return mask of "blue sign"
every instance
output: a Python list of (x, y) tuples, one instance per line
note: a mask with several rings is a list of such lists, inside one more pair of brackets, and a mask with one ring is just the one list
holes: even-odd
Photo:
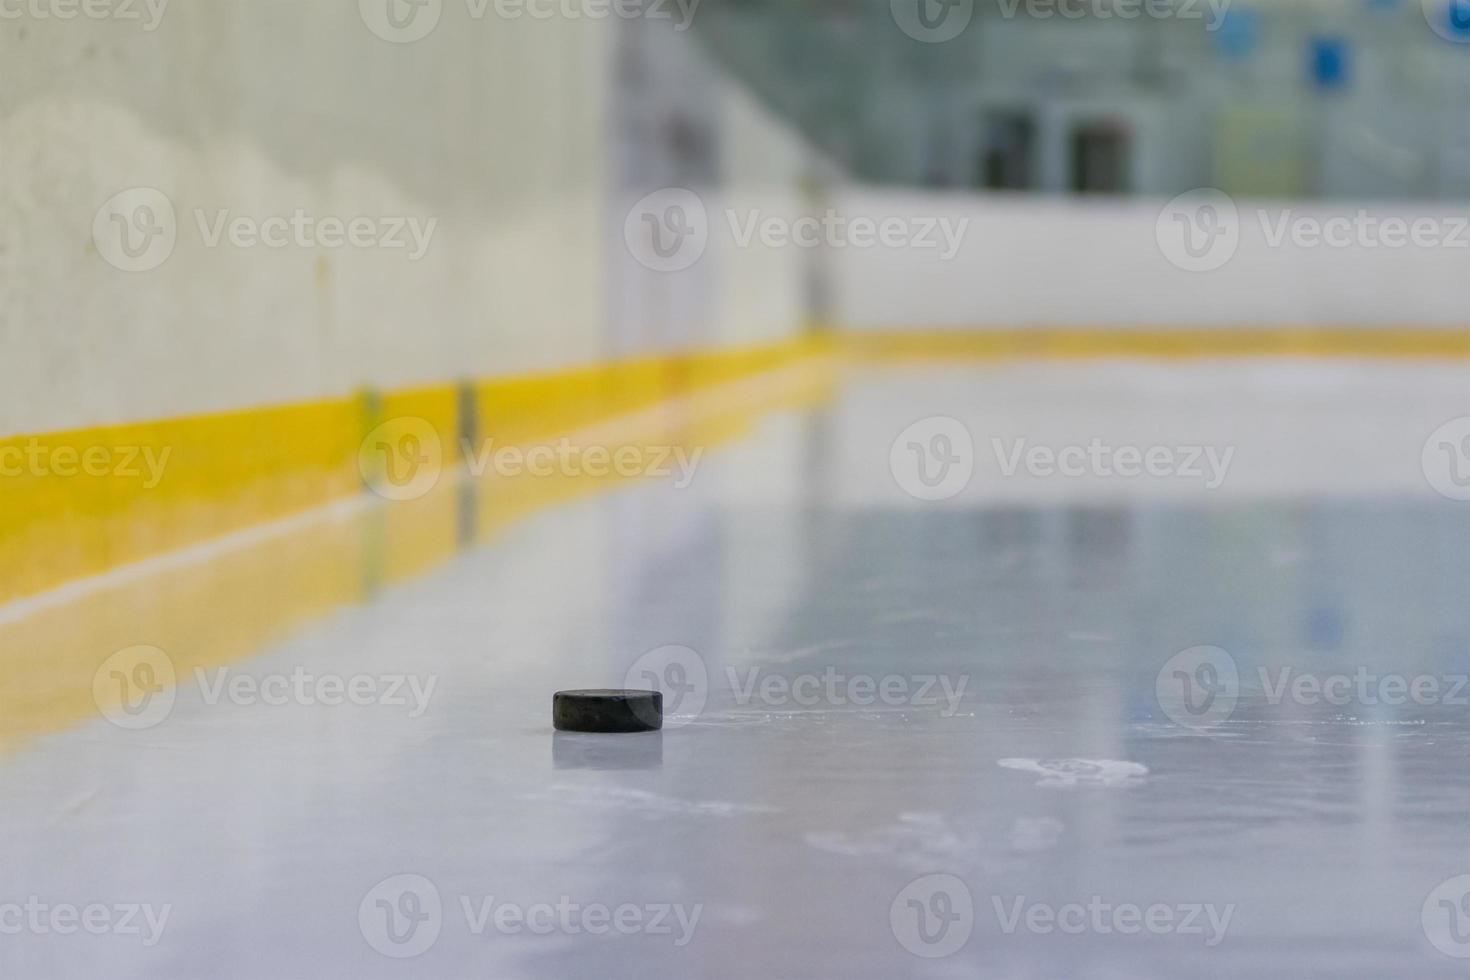
[(1338, 37), (1319, 36), (1311, 39), (1309, 43), (1310, 72), (1313, 83), (1321, 90), (1338, 90), (1347, 88), (1351, 80), (1351, 45), (1346, 39)]

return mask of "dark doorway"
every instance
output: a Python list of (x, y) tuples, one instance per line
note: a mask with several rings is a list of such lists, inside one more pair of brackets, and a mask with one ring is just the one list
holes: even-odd
[(1029, 114), (1017, 111), (994, 111), (986, 114), (979, 157), (977, 183), (986, 190), (1021, 191), (1033, 189), (1035, 125)]
[(1074, 129), (1070, 141), (1070, 179), (1072, 192), (1083, 194), (1122, 194), (1131, 191), (1129, 176), (1131, 148), (1131, 135), (1124, 125), (1110, 121), (1083, 123)]

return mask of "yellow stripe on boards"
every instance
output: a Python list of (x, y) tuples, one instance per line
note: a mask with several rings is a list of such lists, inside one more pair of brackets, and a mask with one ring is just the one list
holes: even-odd
[(354, 492), (359, 484), (351, 448), (361, 436), (357, 401), (346, 399), (0, 440), (0, 603), (245, 527), (299, 512)]
[[(463, 395), (452, 386), (165, 424), (170, 439), (192, 428), (190, 447), (209, 434), (228, 434), (250, 448), (243, 459), (189, 453), (190, 468), (175, 472), (152, 490), (165, 490), (156, 502), (129, 500), (126, 507), (73, 504), (79, 524), (133, 514), (142, 522), (195, 519), (188, 527), (216, 531), (188, 544), (182, 528), (135, 529), (134, 541), (155, 533), (176, 546), (50, 591), (0, 606), (0, 749), (13, 748), (33, 736), (106, 717), (117, 654), (137, 648), (157, 648), (168, 656), (173, 681), (193, 683), (196, 668), (212, 669), (248, 658), (305, 622), (439, 564), (474, 540), (488, 540), (512, 523), (543, 509), (624, 485), (629, 477), (559, 473), (467, 480), (452, 447), (427, 490), (404, 500), (381, 499), (360, 489), (358, 455), (366, 433), (401, 411), (449, 435)], [(746, 378), (746, 368), (728, 374), (738, 380), (671, 398), (670, 360), (612, 371), (601, 402), (579, 401), (573, 413), (549, 395), (527, 402), (526, 427), (540, 419), (592, 418), (592, 425), (547, 436), (613, 453), (622, 447), (677, 446), (706, 450), (746, 432), (764, 412), (809, 404), (831, 393), (831, 360), (793, 346), (789, 369)], [(211, 499), (236, 519), (273, 512), (293, 502), (322, 501), (324, 506), (294, 510), (270, 524), (252, 520), (230, 533)], [(304, 425), (313, 418), (330, 422), (326, 431), (287, 433), (291, 423)], [(272, 417), (272, 425), (251, 431), (244, 416)], [(271, 499), (247, 507), (250, 492), (269, 490)], [(594, 405), (605, 405), (609, 416), (597, 419)], [(271, 445), (273, 436), (291, 440), (289, 446)], [(665, 397), (630, 413), (661, 391)], [(301, 470), (284, 471), (287, 460)]]
[(1340, 357), (1457, 359), (1470, 358), (1470, 329), (1402, 329), (1372, 328), (1336, 329), (1287, 327), (1270, 329), (1165, 329), (1049, 328), (854, 332), (842, 335), (842, 349), (854, 356), (868, 361), (981, 359), (985, 360), (1122, 358), (1179, 359), (1283, 357), (1336, 358)]
[[(382, 422), (421, 418), (437, 435), (445, 467), (460, 462), (463, 426), (460, 385), (440, 385), (295, 404), (0, 440), (0, 604), (188, 545), (316, 507), (361, 491), (360, 463), (372, 467), (374, 450), (364, 441)], [(475, 436), (508, 445), (536, 442), (820, 351), (820, 345), (804, 339), (761, 348), (669, 355), (481, 382), (471, 386)], [(436, 537), (453, 524), (441, 515)]]

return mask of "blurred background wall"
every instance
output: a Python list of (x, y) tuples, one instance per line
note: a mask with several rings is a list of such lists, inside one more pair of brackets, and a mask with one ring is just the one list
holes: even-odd
[[(0, 435), (66, 429), (490, 377), (507, 377), (660, 352), (759, 346), (802, 335), (814, 323), (861, 330), (1206, 327), (1442, 329), (1465, 326), (1467, 234), (1433, 248), (1325, 247), (1268, 240), (1278, 219), (1431, 219), (1448, 238), (1470, 192), (1470, 10), (1462, 0), (1157, 0), (1139, 17), (1142, 0), (955, 0), (936, 9), (960, 18), (935, 37), (913, 27), (920, 0), (626, 0), (621, 16), (589, 16), (593, 0), (529, 14), (522, 0), (129, 2), (131, 17), (61, 18), (68, 0), (0, 2), (0, 48), (8, 78), (0, 104)], [(739, 241), (736, 222), (828, 215), (964, 224), (954, 252)], [(637, 221), (672, 188), (696, 193), (708, 246), (695, 264), (671, 271), (628, 245)], [(1219, 204), (1170, 200), (1209, 187), (1232, 209), (1230, 254), (1207, 270), (1170, 250), (1170, 231), (1215, 241)], [(269, 248), (254, 235), (300, 217), (310, 239)], [(366, 218), (366, 245), (340, 245), (345, 227)]]
[[(651, 352), (774, 342), (803, 330), (802, 276), (785, 258), (758, 248), (712, 252), (694, 277), (671, 279), (636, 264), (623, 242), (624, 216), (636, 196), (675, 178), (715, 199), (753, 197), (794, 208), (807, 158), (802, 142), (696, 50), (692, 36), (659, 19), (505, 18), (474, 4), (304, 3), (287, 0), (225, 0), (169, 4), (157, 14), (140, 0), (130, 8), (140, 19), (20, 16), (0, 20), (0, 58), (7, 66), (0, 107), (0, 435), (48, 431), (344, 395), (365, 384), (386, 388), (540, 371)], [(140, 255), (100, 255), (93, 223), (122, 221)], [(356, 218), (366, 218), (361, 247), (339, 242)], [(387, 18), (389, 10), (418, 17), (406, 31)], [(300, 219), (307, 238), (280, 223)]]
[[(832, 204), (845, 218), (898, 216), (912, 225), (941, 216), (966, 228), (955, 254), (910, 247), (833, 248), (825, 259), (831, 322), (858, 330), (1011, 329), (1372, 329), (1409, 332), (1465, 328), (1470, 302), (1465, 202), (1470, 196), (1470, 2), (1453, 0), (837, 0), (738, 0), (708, 6), (696, 27), (734, 72), (798, 128), (851, 179), (832, 190)], [(1429, 244), (1406, 240), (1417, 225)]]
[[(835, 321), (854, 331), (1083, 329), (1147, 331), (1208, 328), (1218, 330), (1375, 329), (1407, 332), (1463, 330), (1470, 319), (1470, 226), (1463, 209), (1442, 203), (1380, 202), (1367, 207), (1364, 227), (1411, 227), (1419, 220), (1463, 246), (1411, 247), (1406, 230), (1401, 248), (1352, 238), (1345, 221), (1354, 221), (1358, 210), (1310, 200), (1233, 199), (1234, 216), (1218, 218), (1235, 237), (1214, 242), (1201, 258), (1218, 257), (1205, 268), (1189, 267), (1173, 218), (1186, 218), (1201, 250), (1211, 241), (1195, 225), (1200, 205), (1189, 195), (1173, 207), (1155, 198), (996, 195), (856, 186), (844, 188), (833, 197), (844, 214), (903, 215), (916, 223), (936, 214), (969, 226), (952, 260), (937, 250), (882, 247), (834, 250), (828, 260)], [(1349, 236), (1341, 247), (1297, 235), (1292, 229), (1329, 228)]]
[(736, 71), (849, 171), (866, 182), (1003, 191), (1140, 194), (1169, 197), (1198, 186), (1214, 186), (1244, 197), (1463, 198), (1470, 194), (1470, 114), (1463, 109), (1470, 78), (1470, 6), (1459, 0), (1111, 0), (930, 0), (935, 31), (909, 18), (916, 0), (734, 1), (708, 4), (695, 25)]

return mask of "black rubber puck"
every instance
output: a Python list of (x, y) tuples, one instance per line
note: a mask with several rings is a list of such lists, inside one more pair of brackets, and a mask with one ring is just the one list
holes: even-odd
[(662, 728), (662, 694), (657, 691), (619, 690), (581, 690), (559, 692), (554, 695), (553, 712), (554, 727), (561, 731), (595, 733), (631, 733), (656, 731)]

